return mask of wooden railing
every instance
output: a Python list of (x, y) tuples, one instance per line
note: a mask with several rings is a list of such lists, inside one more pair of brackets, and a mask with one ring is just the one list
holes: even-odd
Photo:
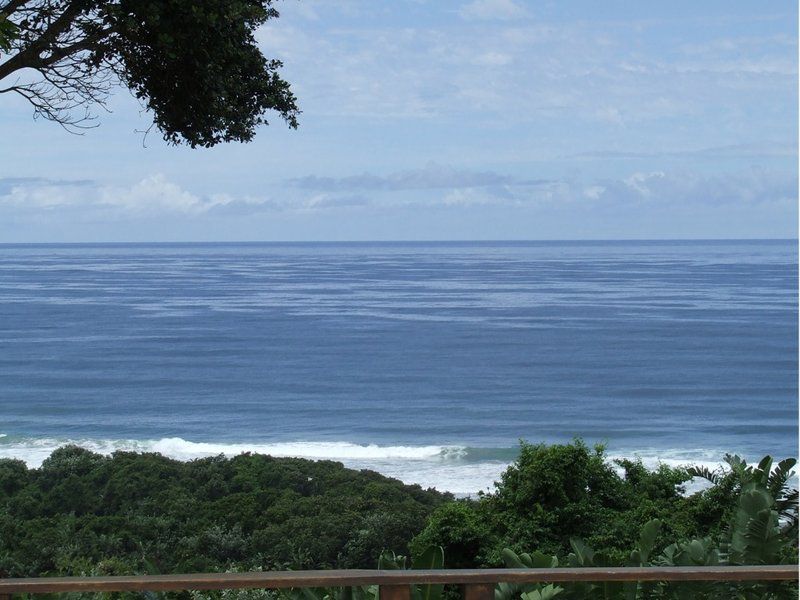
[(465, 600), (494, 600), (494, 586), (501, 582), (522, 584), (560, 582), (660, 581), (673, 582), (706, 581), (726, 582), (749, 581), (798, 581), (798, 567), (793, 565), (771, 565), (766, 566), (660, 567), (517, 569), (433, 570), (335, 570), (223, 573), (142, 576), (13, 578), (0, 579), (0, 600), (8, 600), (12, 594), (25, 593), (156, 591), (209, 590), (256, 588), (267, 589), (379, 585), (381, 600), (410, 600), (410, 584), (455, 584), (463, 586)]

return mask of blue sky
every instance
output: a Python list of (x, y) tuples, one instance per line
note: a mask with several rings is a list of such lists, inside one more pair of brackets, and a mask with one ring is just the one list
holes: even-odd
[(268, 56), (282, 59), (303, 111), (300, 129), (292, 132), (277, 118), (249, 144), (195, 150), (165, 145), (154, 131), (142, 144), (148, 116), (123, 88), (116, 92), (100, 127), (81, 137), (68, 135), (55, 124), (32, 120), (30, 108), (18, 99), (0, 96), (0, 242), (254, 240), (767, 238), (797, 236), (797, 2), (524, 2), (520, 0), (339, 0), (285, 0), (277, 4), (282, 16), (259, 31), (259, 41)]

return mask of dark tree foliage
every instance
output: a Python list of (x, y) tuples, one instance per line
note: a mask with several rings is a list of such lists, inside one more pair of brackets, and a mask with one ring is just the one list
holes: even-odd
[(640, 462), (630, 461), (609, 462), (602, 447), (590, 448), (579, 440), (571, 444), (557, 445), (534, 445), (522, 443), (519, 459), (504, 472), (493, 493), (484, 495), (477, 500), (461, 501), (459, 507), (448, 505), (434, 511), (426, 528), (412, 543), (412, 551), (417, 552), (431, 545), (443, 545), (447, 556), (458, 557), (458, 567), (502, 566), (501, 552), (506, 547), (520, 552), (536, 549), (551, 555), (565, 556), (571, 551), (570, 539), (579, 538), (621, 560), (635, 544), (645, 523), (659, 518), (663, 524), (662, 540), (700, 537), (719, 527), (722, 514), (735, 505), (735, 498), (729, 496), (725, 509), (719, 508), (715, 519), (710, 520), (695, 507), (699, 503), (709, 503), (705, 495), (685, 496), (683, 484), (691, 478), (686, 470), (663, 466), (656, 470), (648, 470)]
[[(352, 471), (335, 462), (276, 458), (260, 455), (210, 458), (183, 463), (155, 454), (119, 452), (107, 457), (76, 447), (59, 448), (37, 469), (29, 469), (19, 460), (0, 459), (0, 576), (88, 575), (297, 568), (373, 568), (384, 549), (421, 559), (433, 548), (443, 547), (447, 567), (503, 566), (511, 552), (538, 551), (571, 565), (569, 554), (592, 548), (605, 565), (629, 565), (632, 549), (642, 547), (643, 531), (650, 530), (650, 563), (664, 565), (793, 563), (797, 561), (797, 492), (793, 485), (794, 459), (774, 464), (767, 457), (757, 467), (731, 456), (729, 470), (675, 469), (664, 466), (652, 471), (634, 460), (609, 463), (602, 447), (592, 448), (579, 441), (553, 446), (522, 444), (519, 459), (504, 472), (493, 493), (470, 500), (454, 500), (450, 495), (406, 485), (370, 471)], [(691, 475), (709, 479), (713, 487), (690, 495), (683, 494), (683, 485)]]
[(72, 130), (93, 126), (92, 107), (104, 106), (111, 89), (120, 83), (128, 87), (153, 115), (153, 123), (170, 143), (209, 147), (221, 142), (251, 140), (258, 126), (267, 123), (266, 112), (275, 111), (294, 129), (299, 111), (289, 84), (279, 76), (280, 61), (267, 59), (259, 50), (253, 32), (268, 19), (279, 17), (272, 0), (205, 0), (196, 3), (183, 0), (0, 0), (0, 93), (18, 93), (33, 105), (35, 115), (57, 122)]
[(0, 459), (0, 577), (54, 574), (115, 574), (223, 571), (228, 568), (249, 569), (351, 567), (374, 568), (378, 555), (388, 546), (407, 553), (410, 539), (422, 529), (430, 512), (452, 497), (416, 486), (408, 486), (373, 472), (350, 470), (335, 462), (276, 458), (260, 455), (243, 455), (228, 459), (219, 457), (180, 463), (157, 454), (119, 452), (108, 458), (74, 446), (56, 450), (38, 469), (27, 469), (20, 460)]

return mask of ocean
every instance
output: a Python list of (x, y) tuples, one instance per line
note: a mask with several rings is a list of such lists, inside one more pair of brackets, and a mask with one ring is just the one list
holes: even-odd
[(0, 457), (17, 457), (36, 467), (57, 446), (71, 442), (106, 453), (119, 449), (156, 451), (182, 459), (247, 451), (341, 461), (348, 466), (373, 469), (410, 483), (466, 494), (488, 489), (518, 452), (519, 442), (565, 442), (577, 437), (606, 445), (610, 457), (639, 457), (648, 464), (718, 464), (727, 451), (753, 459), (798, 455), (798, 257), (796, 241), (654, 241), (636, 242), (294, 243), (206, 244), (0, 245)]

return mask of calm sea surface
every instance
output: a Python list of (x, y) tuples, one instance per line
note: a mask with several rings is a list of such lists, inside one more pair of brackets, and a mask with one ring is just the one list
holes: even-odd
[(488, 487), (515, 454), (518, 440), (555, 442), (581, 436), (590, 442), (606, 442), (611, 455), (640, 456), (647, 462), (718, 462), (723, 453), (797, 455), (798, 400), (797, 245), (788, 242), (694, 242), (99, 245), (87, 246), (0, 246), (0, 434), (0, 456), (17, 456), (36, 466), (57, 445), (71, 441), (108, 453), (118, 448), (155, 450), (181, 458), (247, 451), (333, 459), (459, 493)]

